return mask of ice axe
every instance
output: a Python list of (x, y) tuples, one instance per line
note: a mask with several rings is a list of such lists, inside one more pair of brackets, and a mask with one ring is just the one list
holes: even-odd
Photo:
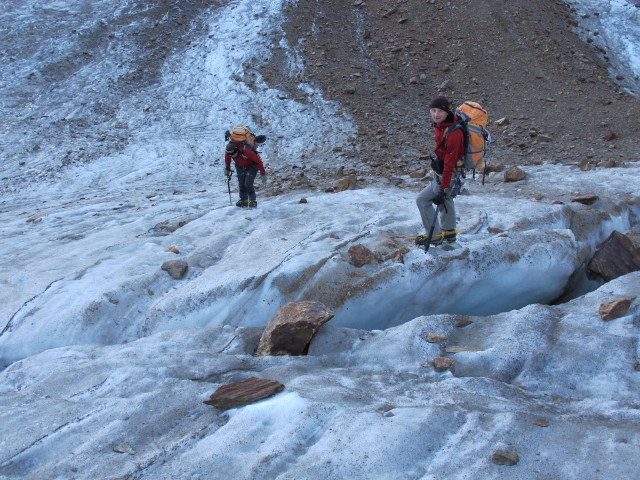
[(431, 225), (428, 236), (427, 241), (425, 245), (425, 254), (428, 252), (430, 245), (431, 240), (433, 236), (435, 226), (439, 208), (442, 206), (446, 209), (444, 210), (447, 211), (446, 206), (443, 204), (436, 206), (434, 218)]
[(230, 183), (232, 175), (232, 171), (229, 171), (231, 172), (227, 175), (228, 193), (229, 193), (230, 205), (231, 206), (233, 205), (232, 200), (230, 188)]
[[(434, 216), (434, 219), (430, 228), (427, 240), (425, 244), (425, 254), (428, 252), (433, 234), (435, 226), (436, 220)], [(437, 207), (436, 209), (436, 216), (437, 214)]]

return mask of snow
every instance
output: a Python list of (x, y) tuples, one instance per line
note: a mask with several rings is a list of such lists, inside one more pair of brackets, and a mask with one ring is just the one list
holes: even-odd
[[(625, 295), (640, 296), (640, 273), (630, 274), (600, 286), (579, 278), (596, 245), (612, 231), (638, 228), (640, 178), (638, 162), (583, 172), (576, 167), (546, 164), (524, 168), (527, 180), (508, 185), (497, 175), (469, 181), (458, 201), (460, 239), (455, 248), (416, 249), (408, 239), (423, 232), (414, 199), (426, 179), (403, 178), (403, 188), (361, 175), (362, 188), (336, 193), (307, 190), (268, 196), (258, 191), (259, 208), (248, 210), (230, 205), (221, 159), (224, 130), (245, 120), (241, 105), (252, 104), (256, 128), (270, 137), (262, 152), (271, 176), (295, 171), (297, 142), (305, 142), (307, 168), (336, 169), (346, 161), (333, 148), (349, 139), (339, 133), (353, 130), (350, 119), (311, 85), (301, 84), (306, 103), (290, 99), (240, 64), (269, 55), (268, 41), (279, 37), (284, 1), (235, 1), (210, 10), (206, 17), (210, 34), (170, 61), (156, 90), (141, 90), (117, 101), (113, 119), (98, 128), (125, 125), (130, 138), (125, 148), (58, 169), (66, 150), (102, 151), (91, 138), (43, 137), (61, 117), (102, 121), (88, 110), (113, 64), (107, 60), (80, 69), (56, 87), (63, 93), (17, 102), (26, 72), (37, 70), (46, 55), (64, 55), (76, 47), (70, 39), (44, 46), (33, 42), (45, 16), (54, 16), (64, 30), (92, 29), (97, 18), (111, 19), (133, 4), (63, 0), (54, 3), (34, 1), (0, 7), (0, 26), (24, 26), (24, 36), (4, 36), (15, 60), (4, 58), (0, 84), (11, 87), (3, 101), (3, 185), (0, 201), (0, 361), (0, 478), (243, 478), (466, 479), (601, 478), (632, 478), (637, 474), (640, 415), (638, 408), (638, 299), (625, 317), (604, 323), (597, 312), (600, 304)], [(304, 357), (253, 357), (262, 328), (283, 304), (297, 300), (318, 300), (332, 309), (336, 316), (319, 331)], [(223, 412), (202, 403), (218, 386), (252, 376), (274, 379), (284, 383), (285, 391), (264, 401)], [(384, 255), (408, 248), (401, 264), (391, 259), (357, 268), (349, 264), (348, 248), (358, 243)], [(490, 457), (497, 448), (517, 451), (521, 460), (515, 468), (493, 465)], [(160, 268), (166, 260), (183, 259), (190, 265), (186, 278), (176, 281)], [(226, 18), (248, 17), (247, 36), (241, 43)], [(280, 44), (295, 76), (302, 59), (283, 39)], [(585, 290), (566, 303), (552, 304), (580, 279)], [(438, 355), (454, 358), (454, 369), (439, 373), (431, 365)], [(591, 207), (570, 200), (586, 192), (601, 196)], [(443, 343), (426, 342), (428, 332), (448, 336)], [(294, 138), (297, 131), (314, 132), (310, 138)], [(290, 134), (291, 141), (281, 142), (275, 133)], [(162, 100), (163, 110), (144, 111)], [(506, 230), (498, 235), (487, 232), (489, 226)]]
[(628, 92), (636, 96), (640, 95), (640, 10), (635, 2), (627, 0), (570, 0), (566, 2), (575, 8), (580, 19), (580, 26), (584, 39), (592, 41), (603, 48), (610, 63), (610, 70), (612, 77), (623, 77), (619, 81)]

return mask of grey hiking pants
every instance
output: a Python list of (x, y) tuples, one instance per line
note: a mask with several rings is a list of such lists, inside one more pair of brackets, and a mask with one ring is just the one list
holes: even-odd
[[(451, 188), (444, 190), (447, 194), (445, 201), (438, 209), (440, 218), (438, 219), (432, 202), (440, 190), (440, 182), (441, 178), (439, 175), (435, 175), (433, 180), (430, 185), (423, 189), (419, 194), (416, 201), (426, 233), (430, 231), (431, 225), (435, 220), (434, 235), (438, 234), (443, 230), (454, 230), (456, 227), (456, 215), (454, 201), (450, 196)], [(451, 182), (451, 187), (455, 182), (455, 174)]]

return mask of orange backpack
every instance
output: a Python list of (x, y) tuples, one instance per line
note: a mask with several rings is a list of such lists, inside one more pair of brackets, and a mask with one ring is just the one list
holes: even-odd
[[(251, 132), (249, 128), (245, 126), (234, 126), (231, 132), (227, 132), (230, 139), (235, 142), (240, 143), (246, 144), (255, 149), (256, 147), (255, 135)], [(227, 138), (224, 140), (228, 140)]]
[(487, 147), (491, 141), (491, 135), (487, 129), (488, 119), (488, 113), (480, 104), (470, 101), (466, 101), (456, 109), (455, 113), (459, 118), (458, 122), (450, 127), (450, 131), (456, 128), (461, 128), (464, 133), (464, 139), (465, 153), (464, 157), (459, 160), (457, 167), (461, 169), (475, 170), (485, 167), (485, 162), (484, 157)]
[(232, 141), (237, 143), (241, 143), (248, 146), (255, 151), (257, 151), (258, 145), (264, 143), (267, 138), (265, 135), (254, 135), (248, 127), (244, 126), (236, 126), (230, 131), (226, 130), (225, 135), (225, 142)]

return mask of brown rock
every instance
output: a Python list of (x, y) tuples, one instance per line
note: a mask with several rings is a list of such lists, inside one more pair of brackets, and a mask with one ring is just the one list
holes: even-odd
[(421, 178), (425, 176), (427, 172), (427, 170), (425, 169), (418, 169), (420, 170), (416, 170), (409, 173), (409, 177), (412, 178)]
[(365, 246), (361, 244), (357, 244), (350, 247), (347, 252), (349, 256), (349, 263), (354, 266), (359, 268), (365, 265), (372, 263), (376, 259), (374, 253)]
[(538, 419), (537, 421), (536, 419), (535, 425), (539, 426), (540, 427), (547, 427), (551, 424), (550, 423), (548, 420), (544, 419)]
[(500, 228), (494, 227), (488, 227), (487, 230), (488, 233), (493, 234), (503, 233), (505, 230)]
[(274, 316), (269, 322), (262, 335), (256, 352), (257, 356), (276, 355), (304, 355), (308, 349), (308, 345), (319, 328), (333, 317), (334, 313), (319, 302), (309, 301), (289, 302), (278, 310)]
[(519, 457), (517, 453), (512, 451), (504, 450), (497, 450), (492, 456), (492, 461), (494, 464), (512, 466), (516, 465), (519, 461)]
[(432, 333), (428, 333), (426, 336), (426, 340), (430, 343), (438, 343), (444, 341), (448, 339), (448, 336), (446, 335)]
[(602, 321), (608, 321), (625, 316), (628, 312), (632, 303), (637, 297), (635, 296), (624, 296), (600, 305), (599, 311)]
[(167, 271), (171, 277), (178, 280), (183, 278), (186, 274), (188, 269), (188, 265), (186, 261), (182, 260), (171, 260), (163, 263), (161, 267), (162, 271)]
[(582, 195), (571, 199), (572, 202), (580, 203), (586, 205), (591, 205), (600, 198), (598, 196), (594, 194), (585, 194), (587, 195)]
[(385, 261), (389, 260), (393, 260), (393, 262), (398, 263), (404, 263), (404, 255), (410, 251), (408, 248), (404, 247), (401, 248), (395, 251), (389, 253), (384, 256), (383, 258)]
[(356, 175), (350, 175), (345, 177), (338, 181), (338, 182), (333, 188), (332, 192), (339, 192), (349, 190), (353, 190), (356, 186)]
[(495, 173), (500, 172), (504, 169), (504, 165), (497, 163), (486, 163), (484, 173), (487, 174), (495, 172)]
[(626, 236), (631, 240), (633, 244), (636, 248), (640, 249), (640, 230), (637, 230), (633, 229), (626, 232), (625, 233)]
[(115, 452), (118, 453), (124, 453), (132, 455), (135, 455), (135, 451), (128, 442), (124, 441), (122, 441), (118, 443), (111, 449)]
[(178, 249), (174, 246), (172, 246), (165, 250), (165, 252), (168, 252), (178, 254), (180, 253)]
[(504, 183), (512, 182), (522, 181), (525, 177), (525, 172), (519, 167), (515, 166), (510, 168), (505, 172), (504, 177)]
[(453, 359), (446, 357), (435, 357), (434, 360), (434, 367), (436, 371), (441, 372), (446, 370), (450, 368), (453, 364)]
[(611, 141), (618, 137), (617, 136), (616, 133), (609, 129), (603, 137), (603, 140), (606, 141)]
[(472, 321), (467, 318), (462, 318), (464, 319), (459, 319), (456, 323), (456, 327), (461, 328), (463, 328), (473, 323), (473, 321)]
[(27, 218), (26, 222), (29, 223), (37, 223), (41, 221), (42, 219), (43, 218), (47, 216), (49, 214), (35, 214)]
[(211, 396), (209, 399), (202, 402), (222, 410), (233, 408), (249, 404), (272, 396), (278, 393), (284, 389), (284, 385), (277, 381), (254, 377), (252, 377), (244, 381), (232, 383), (220, 386)]
[(609, 281), (625, 274), (640, 270), (640, 249), (637, 248), (629, 237), (614, 230), (609, 237), (600, 245), (587, 267), (590, 276), (601, 276), (605, 281)]

